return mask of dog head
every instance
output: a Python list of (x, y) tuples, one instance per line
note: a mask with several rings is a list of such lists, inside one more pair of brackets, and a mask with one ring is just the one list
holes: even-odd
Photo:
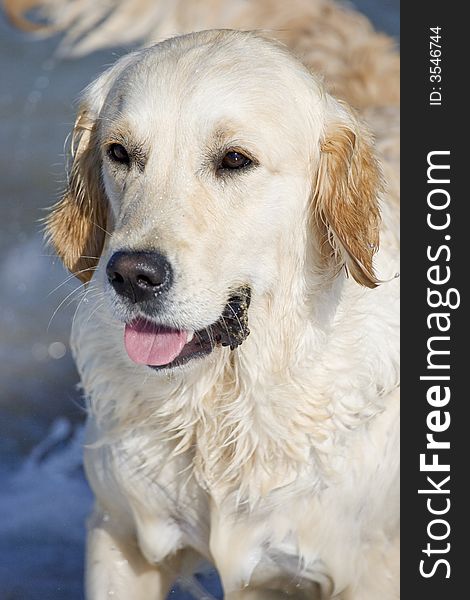
[(378, 246), (379, 214), (377, 200), (380, 179), (367, 134), (349, 109), (329, 96), (313, 76), (280, 46), (254, 34), (231, 31), (210, 31), (174, 38), (122, 58), (85, 91), (73, 135), (73, 161), (67, 191), (48, 217), (47, 232), (64, 264), (85, 283), (96, 273), (112, 303), (112, 310), (126, 323), (125, 344), (133, 361), (170, 369), (211, 351), (218, 345), (238, 346), (248, 334), (247, 315), (251, 295), (289, 295), (295, 277), (300, 276), (313, 256), (317, 282), (325, 282), (343, 266), (361, 286), (376, 286), (372, 257)]

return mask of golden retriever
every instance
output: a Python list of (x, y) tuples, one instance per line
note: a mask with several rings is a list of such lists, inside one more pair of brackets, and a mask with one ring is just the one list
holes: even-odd
[[(312, 599), (387, 600), (398, 597), (398, 280), (393, 277), (398, 268), (396, 57), (388, 44), (354, 14), (321, 1), (311, 3), (311, 10), (323, 10), (325, 27), (307, 36), (309, 10), (286, 21), (292, 38), (309, 46), (310, 61), (325, 75), (325, 84), (279, 43), (259, 33), (210, 29), (173, 38), (124, 56), (85, 90), (73, 135), (74, 154), (68, 189), (49, 217), (47, 234), (67, 267), (87, 285), (73, 325), (72, 345), (89, 405), (85, 458), (87, 475), (96, 496), (96, 507), (89, 524), (86, 588), (89, 600), (164, 598), (177, 573), (204, 559), (217, 566), (227, 597), (240, 599), (296, 597)], [(370, 69), (351, 63), (356, 47), (369, 48)], [(354, 103), (364, 113), (358, 117), (344, 100)]]

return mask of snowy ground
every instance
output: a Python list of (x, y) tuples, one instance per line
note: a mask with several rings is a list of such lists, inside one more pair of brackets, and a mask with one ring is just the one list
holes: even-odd
[[(76, 386), (78, 379), (68, 348), (68, 334), (73, 311), (74, 282), (69, 281), (54, 291), (68, 276), (42, 246), (38, 221), (43, 215), (41, 209), (55, 199), (63, 183), (63, 142), (73, 122), (73, 101), (84, 86), (106, 65), (114, 61), (116, 52), (105, 52), (74, 62), (54, 64), (50, 59), (56, 41), (50, 40), (31, 43), (0, 20), (0, 70), (2, 77), (0, 94), (0, 151), (0, 393), (0, 600), (78, 600), (82, 599), (82, 563), (85, 519), (91, 505), (91, 495), (83, 475), (81, 460), (81, 441), (83, 414)], [(379, 27), (396, 35), (398, 31), (398, 0), (357, 0), (356, 4), (373, 17)], [(212, 576), (185, 582), (172, 595), (187, 600), (190, 593), (197, 598), (211, 597), (200, 584), (204, 584), (216, 598), (222, 595), (216, 576)]]

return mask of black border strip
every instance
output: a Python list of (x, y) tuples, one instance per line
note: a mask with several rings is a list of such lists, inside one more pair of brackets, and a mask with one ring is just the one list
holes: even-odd
[[(402, 349), (402, 558), (401, 599), (441, 600), (466, 596), (468, 522), (465, 512), (469, 502), (466, 487), (468, 467), (465, 463), (470, 453), (470, 433), (467, 426), (469, 401), (465, 375), (470, 368), (466, 345), (469, 331), (465, 311), (468, 283), (465, 265), (469, 254), (466, 209), (467, 199), (466, 176), (470, 169), (467, 159), (468, 113), (465, 89), (467, 82), (466, 47), (470, 32), (457, 3), (429, 0), (424, 5), (403, 1), (401, 8), (402, 104), (402, 261), (401, 265)], [(460, 296), (459, 308), (430, 307), (427, 296), (428, 288), (440, 291), (444, 297), (450, 287), (458, 291), (450, 294), (450, 303), (455, 304)], [(441, 61), (431, 63), (430, 47), (431, 27), (440, 27)], [(433, 433), (430, 427), (444, 427), (449, 417), (450, 425), (441, 432), (434, 432), (434, 439), (450, 443), (450, 449), (428, 450), (426, 434)], [(426, 454), (424, 461), (429, 464), (433, 460), (449, 465), (449, 471), (420, 471), (420, 454)], [(429, 356), (428, 342), (432, 336), (448, 336), (450, 340), (438, 339), (431, 342), (432, 349), (450, 350), (449, 354)], [(431, 170), (429, 183), (427, 175), (428, 161), (450, 165), (450, 170)], [(430, 203), (446, 203), (447, 193), (450, 199), (449, 206), (441, 211), (428, 206), (428, 194), (432, 191)], [(430, 313), (447, 313), (439, 322), (443, 328), (450, 324), (448, 332), (438, 331), (436, 316), (428, 319)], [(429, 212), (434, 224), (445, 223), (449, 214), (450, 224), (444, 229), (432, 229), (427, 222)], [(430, 69), (441, 66), (442, 81), (430, 81)], [(445, 385), (449, 388), (450, 400), (438, 407), (439, 398), (445, 394)], [(420, 376), (449, 376), (449, 380), (420, 380)], [(449, 365), (450, 369), (429, 369), (428, 358), (435, 364)], [(432, 284), (428, 278), (443, 279), (450, 273), (448, 283)], [(438, 385), (430, 399), (436, 401), (433, 407), (428, 400), (428, 389)], [(439, 105), (438, 93), (433, 96), (434, 105), (430, 105), (430, 93), (438, 91), (443, 95)], [(439, 303), (439, 296), (435, 293), (430, 302)], [(431, 514), (430, 510), (443, 511), (443, 515)], [(428, 272), (429, 268), (437, 265), (438, 269)], [(428, 155), (437, 151), (450, 153)]]

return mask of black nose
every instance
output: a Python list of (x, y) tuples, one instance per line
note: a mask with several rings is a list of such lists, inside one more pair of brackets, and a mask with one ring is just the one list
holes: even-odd
[(172, 282), (172, 271), (170, 263), (163, 255), (157, 252), (144, 252), (120, 251), (113, 254), (107, 265), (106, 271), (109, 282), (118, 294), (126, 297), (135, 303), (151, 300), (169, 289)]

